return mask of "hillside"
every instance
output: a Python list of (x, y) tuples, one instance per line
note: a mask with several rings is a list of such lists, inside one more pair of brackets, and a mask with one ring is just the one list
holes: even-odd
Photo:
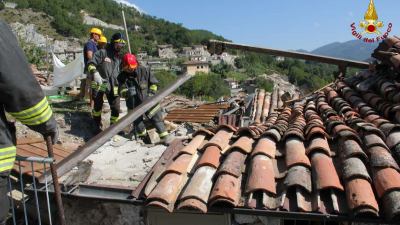
[(325, 45), (318, 48), (312, 51), (311, 53), (328, 56), (350, 59), (355, 60), (359, 60), (363, 61), (371, 57), (371, 54), (377, 46), (377, 44), (366, 43), (360, 40), (351, 40), (346, 42), (336, 42)]
[[(66, 1), (62, 0), (11, 0), (18, 4), (17, 8), (22, 9), (31, 8), (35, 11), (45, 13), (53, 18), (51, 25), (59, 34), (65, 37), (70, 37), (85, 38), (90, 27), (83, 24), (83, 15), (82, 10), (92, 16), (105, 22), (119, 26), (123, 25), (121, 10), (125, 11), (128, 28), (133, 49), (136, 52), (141, 50), (145, 50), (151, 54), (156, 52), (156, 46), (159, 44), (171, 44), (178, 48), (184, 46), (199, 44), (209, 39), (213, 39), (226, 40), (221, 36), (216, 35), (208, 31), (200, 30), (191, 30), (184, 27), (180, 24), (174, 23), (148, 15), (141, 13), (134, 7), (118, 3), (113, 0), (70, 0)], [(109, 29), (105, 29), (105, 33), (109, 36), (116, 30)]]

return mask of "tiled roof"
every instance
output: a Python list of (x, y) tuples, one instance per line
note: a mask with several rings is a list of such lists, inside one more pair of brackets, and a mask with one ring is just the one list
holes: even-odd
[(400, 169), (398, 164), (400, 157), (400, 110), (394, 105), (400, 102), (399, 86), (390, 80), (375, 76), (371, 78), (355, 77), (344, 81), (340, 81), (304, 100), (285, 107), (278, 111), (269, 111), (264, 122), (245, 128), (238, 129), (230, 126), (220, 126), (215, 131), (201, 130), (196, 133), (191, 141), (182, 146), (167, 158), (163, 157), (162, 161), (150, 176), (143, 184), (136, 197), (145, 200), (147, 206), (161, 207), (171, 212), (182, 209), (187, 209), (205, 212), (214, 207), (230, 207), (277, 211), (330, 214), (361, 217), (368, 216), (391, 220), (400, 218)]

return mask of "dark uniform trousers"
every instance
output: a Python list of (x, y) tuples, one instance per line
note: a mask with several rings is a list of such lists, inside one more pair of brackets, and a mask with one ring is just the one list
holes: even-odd
[(9, 210), (9, 200), (7, 195), (8, 189), (8, 187), (7, 176), (4, 176), (0, 175), (0, 225), (1, 225), (5, 224), (5, 220), (7, 217)]
[[(166, 129), (162, 118), (161, 110), (153, 107), (154, 108), (150, 110), (145, 114), (151, 123), (156, 129), (159, 134), (165, 133)], [(146, 127), (144, 123), (144, 116), (140, 116), (139, 118), (135, 120), (133, 124), (135, 129), (136, 134), (140, 136), (146, 132)], [(136, 96), (129, 95), (126, 100), (126, 104), (129, 111), (140, 105), (141, 102), (138, 101), (135, 97)], [(154, 112), (151, 111), (154, 110)]]
[(111, 112), (111, 120), (110, 120), (113, 124), (118, 119), (120, 111), (120, 97), (116, 95), (114, 95), (113, 91), (109, 91), (105, 92), (99, 91), (101, 92), (94, 93), (93, 91), (92, 95), (92, 97), (94, 101), (94, 106), (93, 111), (98, 113), (97, 115), (93, 113), (93, 117), (101, 117), (101, 113), (104, 101), (104, 95), (106, 95), (108, 101), (110, 106)]

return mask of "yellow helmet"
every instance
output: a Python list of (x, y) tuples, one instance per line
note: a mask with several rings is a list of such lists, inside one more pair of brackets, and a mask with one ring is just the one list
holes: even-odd
[(106, 37), (102, 35), (99, 40), (98, 43), (107, 43), (107, 38)]
[(100, 29), (93, 27), (95, 28), (91, 28), (90, 33), (92, 34), (93, 33), (101, 36), (102, 35), (102, 31)]

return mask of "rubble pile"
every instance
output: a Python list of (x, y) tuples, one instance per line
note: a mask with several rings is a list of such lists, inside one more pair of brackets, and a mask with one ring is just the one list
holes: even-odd
[(202, 104), (202, 101), (190, 100), (183, 96), (175, 95), (170, 95), (166, 97), (165, 97), (161, 103), (161, 106), (167, 113), (175, 109), (180, 109)]
[(36, 65), (32, 64), (31, 65), (31, 69), (33, 74), (40, 85), (45, 86), (49, 86), (49, 79), (48, 81), (47, 76), (45, 72), (41, 71), (39, 71)]

